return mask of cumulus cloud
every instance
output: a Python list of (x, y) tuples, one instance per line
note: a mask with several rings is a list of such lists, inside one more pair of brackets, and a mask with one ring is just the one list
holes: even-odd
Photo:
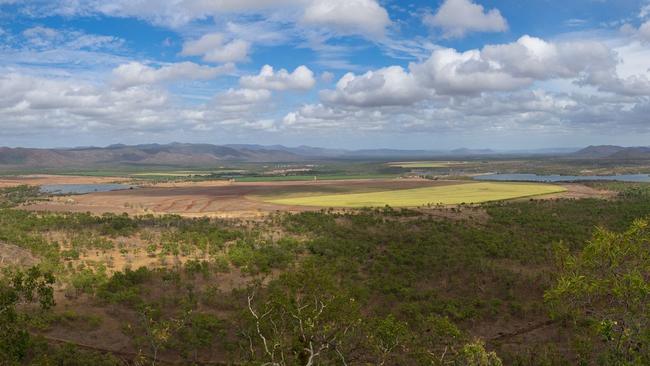
[(382, 37), (386, 28), (391, 24), (387, 11), (374, 0), (312, 0), (306, 8), (302, 19), (303, 23), (310, 24), (328, 26), (343, 33), (349, 33), (367, 35), (374, 37)]
[(650, 20), (644, 22), (637, 28), (631, 24), (627, 23), (621, 26), (620, 30), (622, 34), (639, 40), (645, 43), (650, 43)]
[(298, 67), (291, 73), (284, 69), (275, 71), (271, 65), (264, 65), (259, 74), (241, 77), (239, 82), (244, 88), (253, 89), (281, 90), (308, 90), (314, 87), (316, 83), (314, 74), (310, 69), (303, 65)]
[(136, 87), (121, 91), (96, 86), (85, 82), (37, 77), (15, 73), (0, 76), (0, 114), (3, 128), (7, 133), (27, 131), (32, 128), (38, 130), (64, 128), (79, 130), (103, 125), (114, 129), (129, 128), (144, 128), (153, 121), (160, 127), (172, 122), (167, 117), (156, 121), (152, 119), (160, 117), (156, 111), (168, 108), (169, 95), (164, 91), (147, 87)]
[(464, 36), (468, 33), (475, 32), (502, 32), (508, 30), (508, 23), (497, 8), (486, 11), (482, 5), (474, 3), (470, 0), (445, 0), (436, 13), (426, 15), (423, 20), (425, 24), (431, 27), (441, 28), (445, 36), (451, 38)]
[(611, 72), (614, 68), (617, 62), (616, 56), (611, 49), (601, 42), (593, 41), (548, 42), (538, 38), (525, 35), (513, 43), (502, 45), (487, 45), (482, 51), (482, 56), (488, 61), (498, 63), (502, 68), (507, 70), (514, 75), (542, 80), (554, 78), (570, 78), (577, 77), (582, 71), (595, 72), (606, 70)]
[(649, 17), (647, 16), (650, 16), (650, 3), (643, 5), (639, 13), (639, 18), (643, 18), (642, 19)]
[[(553, 135), (564, 132), (589, 131), (616, 126), (645, 133), (650, 132), (646, 114), (650, 109), (650, 72), (647, 68), (647, 49), (638, 42), (631, 43), (624, 47), (612, 48), (604, 43), (590, 40), (547, 41), (536, 37), (524, 36), (514, 42), (487, 46), (462, 52), (449, 48), (435, 48), (427, 59), (409, 64), (408, 68), (397, 66), (386, 67), (360, 74), (347, 73), (338, 81), (335, 88), (322, 91), (320, 103), (308, 104), (286, 114), (281, 122), (281, 128), (296, 130), (335, 130), (351, 126), (360, 131), (382, 131), (386, 133), (414, 132), (435, 133), (470, 131), (496, 132), (531, 131)], [(570, 86), (571, 92), (547, 91), (542, 87), (553, 83)]]
[(209, 33), (195, 40), (185, 42), (180, 55), (191, 56), (202, 56), (203, 61), (210, 62), (221, 63), (242, 61), (247, 59), (250, 48), (250, 43), (243, 40), (233, 40), (226, 42), (224, 34), (220, 33)]
[(644, 41), (649, 42), (650, 42), (650, 21), (646, 21), (640, 26), (639, 31), (639, 35)]
[(190, 62), (184, 62), (171, 64), (156, 68), (135, 61), (121, 65), (112, 70), (112, 84), (118, 88), (126, 88), (139, 85), (159, 83), (180, 80), (204, 80), (211, 79), (234, 70), (234, 66), (230, 64), (216, 67), (212, 67), (200, 65)]
[(321, 93), (323, 102), (361, 106), (396, 105), (409, 105), (432, 96), (477, 95), (482, 93), (514, 91), (532, 86), (536, 82), (557, 79), (566, 79), (578, 85), (591, 85), (603, 91), (629, 95), (640, 95), (647, 92), (650, 85), (644, 75), (623, 78), (617, 74), (618, 55), (603, 43), (592, 41), (549, 42), (534, 37), (524, 36), (515, 42), (501, 45), (488, 45), (483, 48), (462, 52), (449, 48), (439, 48), (434, 50), (429, 58), (422, 62), (410, 64), (408, 70), (396, 66), (384, 68), (361, 75), (349, 73), (339, 80), (334, 90), (326, 90)]
[(650, 112), (650, 102), (646, 100), (635, 100), (575, 94), (553, 93), (540, 90), (523, 90), (510, 93), (493, 93), (480, 96), (457, 96), (420, 101), (414, 106), (388, 106), (368, 108), (353, 106), (318, 104), (307, 104), (294, 111), (287, 113), (281, 122), (280, 127), (294, 131), (338, 131), (353, 126), (355, 131), (379, 131), (393, 135), (397, 133), (434, 133), (438, 135), (448, 133), (458, 134), (470, 132), (479, 135), (484, 135), (492, 133), (502, 136), (504, 132), (516, 134), (527, 133), (548, 133), (551, 137), (567, 132), (587, 132), (614, 126), (620, 126), (643, 133), (650, 132), (645, 113)]
[(268, 101), (271, 97), (271, 92), (265, 89), (260, 89), (256, 90), (252, 89), (235, 89), (231, 88), (225, 92), (220, 93), (215, 96), (214, 101), (215, 103), (226, 106), (242, 106), (246, 107), (250, 105)]
[(39, 77), (17, 73), (0, 73), (0, 126), (6, 135), (36, 134), (54, 131), (68, 131), (95, 133), (123, 131), (160, 133), (164, 131), (206, 131), (218, 128), (239, 131), (250, 129), (263, 130), (276, 128), (268, 119), (260, 117), (268, 106), (270, 92), (265, 90), (242, 90), (232, 89), (218, 94), (206, 104), (189, 106), (180, 104), (166, 91), (154, 85), (139, 85), (124, 89), (116, 88), (111, 85), (99, 85), (71, 78), (64, 79)]
[(416, 78), (427, 88), (432, 89), (439, 94), (473, 94), (492, 91), (501, 91), (514, 90), (529, 85), (533, 80), (529, 78), (515, 76), (500, 66), (485, 59), (480, 50), (471, 50), (461, 53), (453, 49), (438, 49), (423, 63), (414, 63), (409, 66)]
[(426, 97), (426, 91), (420, 88), (413, 75), (409, 73), (399, 66), (393, 66), (374, 71), (370, 71), (362, 75), (357, 75), (350, 73), (343, 76), (338, 82), (335, 90), (324, 90), (321, 94), (322, 100), (329, 103), (342, 104), (361, 106), (374, 106), (411, 104)]

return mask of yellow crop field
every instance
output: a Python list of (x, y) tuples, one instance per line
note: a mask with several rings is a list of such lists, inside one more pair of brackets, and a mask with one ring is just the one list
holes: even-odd
[(479, 203), (559, 193), (567, 190), (562, 186), (547, 184), (525, 183), (504, 183), (483, 182), (410, 189), (363, 193), (337, 194), (284, 198), (268, 198), (264, 201), (277, 204), (307, 206), (336, 207), (347, 207), (351, 208), (384, 206), (388, 205), (394, 207), (412, 207), (430, 204), (442, 204), (446, 205), (466, 203)]

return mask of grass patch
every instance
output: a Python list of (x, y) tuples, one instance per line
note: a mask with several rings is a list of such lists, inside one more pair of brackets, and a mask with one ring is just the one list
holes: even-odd
[(337, 194), (273, 199), (265, 199), (266, 202), (291, 205), (334, 207), (373, 207), (389, 205), (395, 207), (411, 207), (429, 204), (444, 204), (479, 203), (550, 194), (564, 192), (565, 188), (560, 186), (547, 184), (495, 183), (470, 183), (445, 186), (363, 193)]

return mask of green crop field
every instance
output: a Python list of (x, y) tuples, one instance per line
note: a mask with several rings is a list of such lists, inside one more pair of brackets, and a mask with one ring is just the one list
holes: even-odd
[(266, 202), (289, 205), (336, 207), (373, 207), (389, 205), (395, 207), (411, 207), (429, 204), (446, 204), (479, 203), (550, 194), (563, 192), (567, 189), (557, 185), (520, 183), (489, 183), (470, 183), (445, 186), (363, 193), (335, 194), (286, 198), (266, 198)]

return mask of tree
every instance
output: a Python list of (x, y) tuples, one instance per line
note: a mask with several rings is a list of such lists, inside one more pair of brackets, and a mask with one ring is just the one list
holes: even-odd
[[(144, 332), (144, 336), (136, 336), (135, 342), (146, 345), (149, 349), (152, 360), (152, 366), (156, 365), (160, 351), (164, 350), (173, 344), (174, 336), (178, 334), (185, 326), (188, 318), (191, 314), (191, 311), (185, 311), (179, 318), (163, 316), (159, 308), (151, 305), (141, 305), (138, 311), (140, 319), (140, 325)], [(134, 331), (129, 325), (129, 331)]]
[(555, 286), (546, 293), (545, 297), (556, 316), (566, 316), (574, 319), (587, 321), (595, 332), (607, 345), (604, 363), (623, 365), (650, 365), (650, 228), (647, 220), (637, 220), (624, 233), (615, 233), (602, 229), (598, 229), (589, 243), (576, 255), (565, 254), (561, 263), (561, 271)]
[(264, 361), (267, 365), (295, 365), (338, 364), (347, 365), (350, 353), (353, 348), (355, 331), (359, 328), (361, 321), (359, 307), (354, 298), (338, 286), (332, 274), (311, 264), (306, 264), (302, 269), (284, 274), (278, 281), (272, 283), (266, 294), (260, 296), (261, 288), (252, 289), (247, 297), (247, 315), (248, 325), (243, 328), (241, 332), (252, 361)]
[(396, 319), (393, 315), (390, 315), (385, 318), (376, 320), (370, 330), (368, 338), (370, 343), (373, 347), (378, 356), (376, 364), (380, 366), (384, 365), (392, 353), (397, 352), (400, 347), (402, 347), (409, 337), (409, 330), (407, 324)]
[(37, 304), (41, 309), (46, 310), (54, 305), (52, 284), (56, 281), (50, 273), (42, 272), (39, 267), (32, 267), (26, 271), (18, 270), (5, 270), (0, 279), (0, 359), (5, 360), (8, 364), (20, 362), (26, 356), (30, 343), (30, 336), (27, 329), (27, 322), (29, 318), (28, 306)]
[(465, 345), (464, 345), (457, 358), (454, 363), (454, 365), (461, 366), (502, 366), (503, 364), (495, 352), (488, 352), (481, 341), (476, 341)]

